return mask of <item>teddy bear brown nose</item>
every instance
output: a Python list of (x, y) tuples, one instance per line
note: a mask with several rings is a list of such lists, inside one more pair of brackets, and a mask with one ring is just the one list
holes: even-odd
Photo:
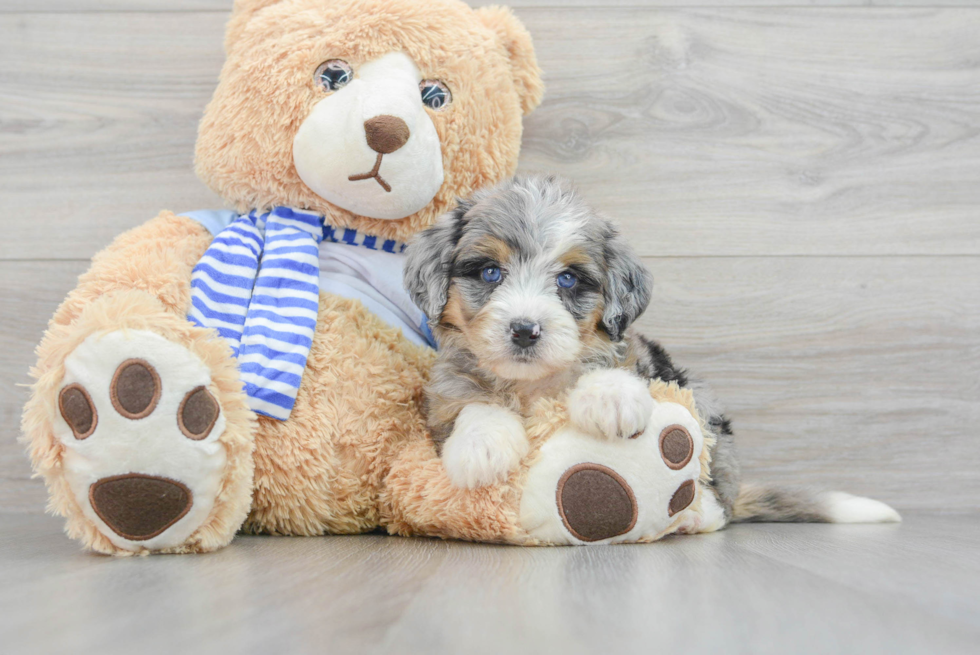
[(389, 115), (379, 115), (367, 120), (364, 124), (367, 143), (371, 149), (380, 154), (387, 154), (397, 151), (407, 142), (410, 136), (410, 131), (406, 123), (398, 117)]

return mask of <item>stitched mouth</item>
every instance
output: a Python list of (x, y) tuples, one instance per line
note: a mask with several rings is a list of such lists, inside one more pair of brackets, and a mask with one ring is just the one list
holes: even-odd
[(387, 192), (391, 192), (391, 186), (380, 176), (379, 171), (383, 156), (380, 152), (377, 156), (376, 161), (372, 169), (366, 173), (348, 176), (349, 181), (358, 181), (371, 179), (375, 179), (382, 188)]

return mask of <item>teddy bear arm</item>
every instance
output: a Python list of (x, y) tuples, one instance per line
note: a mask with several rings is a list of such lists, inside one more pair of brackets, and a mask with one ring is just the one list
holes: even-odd
[(142, 291), (154, 297), (169, 311), (184, 316), (190, 303), (190, 283), (192, 270), (212, 241), (212, 235), (198, 222), (186, 217), (178, 216), (169, 211), (163, 211), (155, 218), (118, 236), (113, 242), (95, 256), (88, 271), (80, 276), (78, 285), (59, 308), (52, 319), (54, 325), (70, 325), (93, 300), (121, 291)]

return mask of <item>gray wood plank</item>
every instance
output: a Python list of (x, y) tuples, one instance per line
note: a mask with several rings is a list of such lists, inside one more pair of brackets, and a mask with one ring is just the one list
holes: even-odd
[(750, 9), (672, 11), (567, 11), (544, 21), (546, 12), (529, 12), (528, 19), (547, 74), (548, 98), (540, 110), (528, 118), (523, 167), (564, 173), (578, 181), (597, 206), (624, 221), (643, 253), (652, 255), (976, 253), (980, 250), (980, 184), (980, 43), (980, 12), (973, 10), (830, 10)]
[[(979, 186), (980, 170), (980, 9), (569, 9), (529, 8), (518, 10), (534, 36), (549, 88), (545, 104), (527, 120), (523, 168), (561, 172), (578, 181), (596, 205), (624, 222), (646, 255), (891, 254), (980, 254)], [(224, 12), (0, 15), (0, 55), (7, 64), (0, 78), (0, 196), (5, 206), (28, 208), (44, 221), (18, 221), (7, 230), (0, 258), (87, 258), (116, 233), (166, 208), (180, 210), (221, 205), (193, 176), (191, 165), (195, 127), (220, 67)], [(71, 83), (50, 84), (52, 74)]]
[[(733, 417), (747, 479), (834, 488), (880, 498), (901, 508), (980, 509), (980, 456), (971, 427), (980, 423), (980, 309), (980, 258), (895, 257), (887, 258), (647, 258), (656, 280), (653, 302), (638, 324), (645, 333), (662, 341), (679, 363), (711, 382)], [(44, 493), (39, 481), (28, 481), (29, 469), (21, 446), (14, 441), (27, 389), (13, 385), (26, 382), (33, 350), (47, 319), (87, 265), (83, 262), (0, 262), (0, 304), (10, 309), (0, 317), (0, 378), (4, 391), (0, 403), (0, 509), (32, 510), (43, 505)]]
[[(510, 0), (504, 3), (493, 0), (466, 0), (470, 6), (477, 7), (498, 4), (504, 4), (516, 9), (578, 7), (596, 8), (601, 7), (704, 7), (787, 6), (815, 7), (826, 6), (861, 6), (865, 7), (912, 6), (944, 7), (949, 6), (976, 6), (976, 0)], [(121, 12), (230, 11), (233, 0), (4, 0), (0, 7), (0, 13), (36, 13)]]
[[(59, 532), (58, 522), (44, 516), (0, 516), (0, 628), (6, 653), (38, 652), (117, 653), (227, 652), (450, 653), (632, 652), (831, 653), (966, 653), (975, 651), (980, 583), (974, 567), (960, 573), (935, 562), (951, 553), (964, 560), (972, 554), (972, 544), (954, 535), (977, 533), (978, 515), (958, 517), (913, 516), (899, 526), (737, 526), (718, 534), (674, 537), (653, 545), (526, 549), (368, 535), (301, 539), (238, 537), (230, 547), (212, 555), (116, 559), (83, 554)], [(870, 548), (882, 558), (865, 557), (866, 571), (859, 587), (834, 580), (851, 565), (851, 553)], [(893, 595), (889, 580), (910, 579), (903, 571), (908, 567), (935, 576), (937, 584)], [(962, 588), (962, 621), (935, 611), (943, 588)]]
[[(221, 206), (221, 201), (203, 187), (193, 174), (193, 153), (197, 122), (211, 94), (222, 61), (221, 34), (224, 15), (177, 13), (169, 14), (127, 14), (37, 15), (0, 17), (0, 59), (13, 65), (0, 75), (0, 197), (8, 207), (25, 208), (33, 219), (9, 222), (10, 240), (0, 247), (0, 258), (88, 258), (120, 232), (151, 218), (163, 209), (186, 210)], [(53, 78), (70, 82), (51, 83)]]
[(0, 303), (5, 309), (0, 315), (0, 427), (0, 511), (39, 511), (44, 508), (47, 496), (42, 481), (31, 478), (31, 471), (24, 447), (18, 441), (22, 408), (29, 395), (29, 370), (36, 360), (34, 350), (56, 308), (76, 283), (77, 277), (88, 268), (88, 261), (51, 261), (47, 262), (0, 262)]
[[(878, 593), (913, 604), (927, 605), (930, 613), (980, 629), (980, 617), (976, 605), (976, 591), (968, 583), (962, 586), (951, 583), (962, 576), (967, 581), (980, 580), (980, 563), (974, 551), (980, 537), (980, 522), (974, 514), (968, 517), (950, 516), (935, 520), (948, 526), (944, 534), (931, 539), (923, 532), (916, 539), (904, 525), (880, 530), (865, 530), (863, 525), (805, 526), (801, 529), (772, 526), (764, 531), (739, 530), (730, 537), (739, 547), (820, 576), (864, 593), (871, 589)], [(916, 532), (922, 521), (921, 515), (912, 514), (908, 521)]]
[(975, 507), (980, 494), (980, 457), (971, 428), (980, 421), (980, 305), (980, 260), (973, 258), (674, 258), (646, 260), (656, 279), (653, 303), (638, 325), (646, 333), (661, 340), (676, 360), (712, 383), (733, 419), (747, 479), (833, 488), (881, 498), (902, 507)]

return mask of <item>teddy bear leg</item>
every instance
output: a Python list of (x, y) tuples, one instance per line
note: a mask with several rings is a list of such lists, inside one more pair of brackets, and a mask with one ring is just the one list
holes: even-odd
[(97, 317), (84, 313), (80, 321), (82, 330), (102, 322), (101, 329), (91, 330), (67, 354), (57, 372), (38, 382), (25, 419), (25, 430), (32, 443), (32, 454), (52, 493), (51, 507), (68, 519), (68, 533), (99, 552), (121, 554), (153, 551), (201, 553), (227, 544), (246, 516), (250, 498), (254, 420), (244, 403), (236, 373), (220, 342), (193, 332), (204, 332), (169, 314), (153, 311), (153, 300), (135, 291), (108, 297), (89, 308)]
[[(160, 229), (186, 232), (185, 245), (196, 235), (195, 226), (165, 217), (125, 235), (96, 259), (92, 268), (56, 315), (38, 349), (39, 361), (33, 372), (37, 379), (24, 413), (23, 432), (36, 471), (44, 477), (50, 492), (49, 509), (67, 518), (67, 533), (95, 551), (114, 554), (209, 551), (227, 544), (243, 521), (250, 505), (253, 468), (252, 457), (255, 417), (248, 408), (230, 348), (211, 331), (191, 325), (182, 312), (195, 253), (178, 250), (179, 240), (171, 239), (168, 247), (143, 247), (142, 264), (125, 279), (126, 249), (136, 243), (158, 244)], [(153, 288), (154, 293), (133, 287)]]
[[(705, 441), (698, 422), (685, 405), (674, 402), (654, 402), (645, 428), (627, 438), (601, 439), (571, 424), (561, 429), (544, 443), (526, 475), (520, 507), (520, 523), (531, 543), (574, 544), (650, 541), (675, 531), (707, 531), (704, 512), (711, 507), (710, 493), (702, 483), (701, 455)], [(710, 521), (714, 526), (716, 517), (712, 515)]]

